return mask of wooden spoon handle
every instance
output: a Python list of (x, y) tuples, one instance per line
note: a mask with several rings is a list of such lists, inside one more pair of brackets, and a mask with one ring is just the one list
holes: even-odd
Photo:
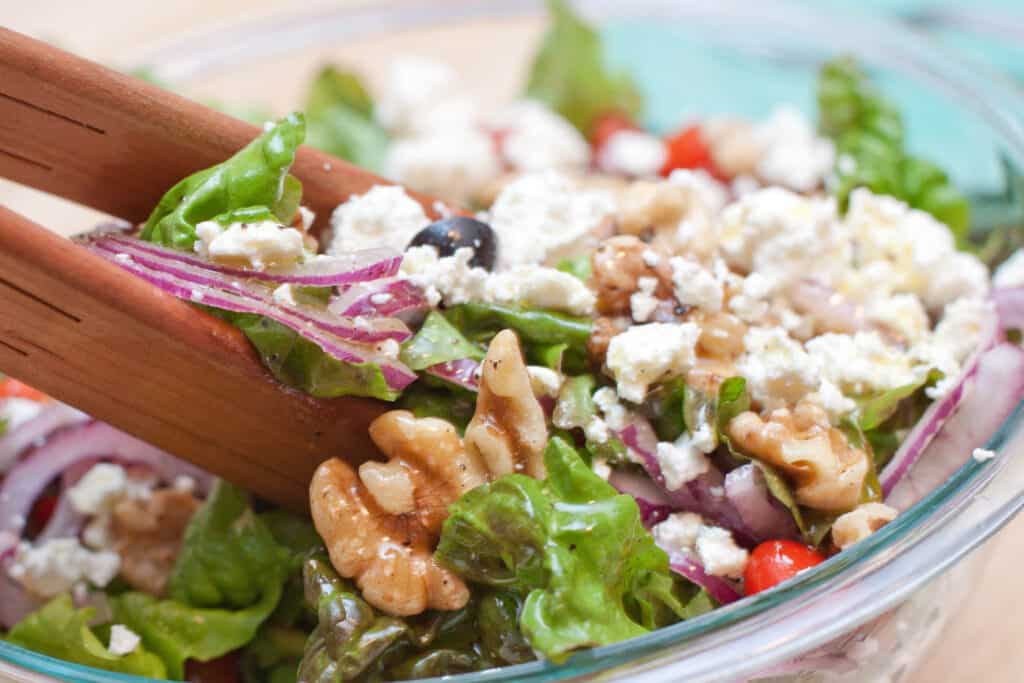
[(283, 387), (271, 378), (243, 335), (235, 328), (163, 292), (69, 240), (60, 237), (0, 205), (0, 369), (164, 449), (294, 510), (306, 510), (308, 481), (314, 469), (325, 458), (336, 455), (357, 463), (376, 453), (367, 435), (368, 423), (388, 406), (375, 400), (351, 398), (319, 400)]
[[(188, 174), (223, 161), (259, 134), (258, 128), (145, 82), (9, 30), (0, 28), (0, 175), (135, 223), (144, 221), (165, 191)], [(363, 193), (375, 184), (391, 184), (371, 173), (305, 146), (299, 151), (292, 171), (304, 184), (303, 203), (316, 213), (321, 226), (336, 206), (353, 194)], [(435, 215), (434, 199), (412, 193), (431, 216)]]

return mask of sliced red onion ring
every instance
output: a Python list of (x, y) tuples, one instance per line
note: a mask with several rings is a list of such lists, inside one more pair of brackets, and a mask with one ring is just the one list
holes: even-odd
[(22, 620), (25, 616), (39, 608), (41, 602), (32, 598), (22, 586), (8, 576), (4, 570), (0, 569), (0, 627), (9, 629)]
[(333, 313), (344, 316), (353, 317), (359, 316), (374, 317), (394, 316), (412, 311), (426, 310), (428, 305), (422, 289), (403, 277), (353, 284), (331, 300), (327, 310)]
[[(980, 359), (996, 344), (1000, 337), (1000, 321), (993, 315), (981, 333), (977, 348), (965, 362), (959, 378), (954, 386), (942, 396), (931, 404), (918, 421), (880, 474), (883, 495), (886, 499), (901, 480), (906, 476), (933, 438), (958, 408), (978, 370)], [(992, 388), (1001, 387), (998, 381)]]
[(22, 453), (36, 445), (52, 433), (62, 428), (75, 425), (90, 420), (87, 415), (65, 404), (55, 402), (46, 405), (38, 415), (4, 436), (0, 440), (0, 474), (11, 468)]
[[(205, 287), (214, 290), (209, 293), (220, 294), (216, 290), (223, 290), (223, 294), (250, 301), (250, 306), (268, 307), (272, 310), (279, 310), (295, 318), (297, 322), (290, 323), (280, 322), (298, 330), (298, 324), (312, 325), (331, 333), (342, 339), (363, 343), (373, 343), (391, 339), (403, 341), (412, 335), (406, 324), (394, 318), (358, 319), (335, 316), (308, 306), (283, 305), (274, 299), (272, 293), (263, 287), (242, 281), (229, 279), (217, 273), (183, 264), (163, 264), (142, 251), (101, 242), (93, 247), (122, 267), (135, 273), (141, 268), (174, 278), (180, 282), (192, 285), (190, 300), (204, 304), (208, 293)], [(116, 257), (123, 254), (131, 258), (130, 263)], [(204, 287), (196, 290), (195, 286)]]
[(774, 539), (799, 539), (799, 531), (791, 514), (770, 492), (762, 472), (756, 465), (747, 463), (731, 471), (726, 475), (724, 484), (726, 497), (737, 511), (745, 524), (758, 541)]
[(652, 450), (648, 450), (653, 431), (643, 418), (636, 417), (634, 422), (618, 433), (625, 445), (638, 455), (645, 470), (664, 493), (675, 510), (698, 513), (712, 524), (723, 527), (731, 531), (738, 543), (750, 547), (756, 544), (756, 537), (744, 523), (740, 515), (725, 495), (724, 476), (718, 468), (711, 463), (707, 472), (684, 484), (677, 490), (670, 490), (667, 486), (659, 464)]
[(712, 598), (721, 605), (726, 605), (742, 598), (741, 594), (728, 580), (715, 576), (706, 573), (703, 567), (688, 554), (676, 553), (670, 553), (670, 566), (672, 570), (688, 579), (695, 584), (705, 589)]
[(424, 372), (476, 393), (479, 389), (480, 363), (474, 359), (465, 358), (434, 365), (426, 368)]
[[(285, 325), (319, 346), (329, 355), (341, 361), (352, 364), (373, 363), (379, 366), (386, 382), (391, 390), (400, 391), (416, 380), (417, 376), (398, 360), (379, 354), (367, 347), (359, 346), (321, 329), (310, 323), (297, 319), (295, 315), (282, 309), (252, 301), (231, 293), (217, 290), (197, 291), (196, 286), (171, 275), (148, 269), (133, 261), (132, 263), (116, 262), (122, 267), (166, 292), (184, 300), (199, 302), (213, 307), (235, 312), (250, 313), (261, 315)], [(111, 253), (96, 248), (97, 253), (112, 257)]]
[(1024, 287), (992, 289), (991, 295), (996, 307), (999, 319), (1004, 329), (1024, 329)]
[(208, 481), (209, 475), (201, 470), (102, 422), (90, 421), (61, 431), (30, 453), (13, 467), (0, 485), (0, 533), (6, 532), (19, 535), (36, 499), (55, 478), (77, 463), (100, 458), (107, 458), (116, 462), (149, 466), (164, 481), (171, 482), (179, 475), (191, 476), (199, 482)]
[(319, 256), (305, 263), (296, 265), (286, 270), (256, 271), (215, 264), (191, 253), (167, 248), (121, 234), (106, 232), (88, 236), (85, 240), (98, 245), (109, 244), (128, 246), (147, 253), (167, 264), (174, 262), (233, 277), (280, 283), (289, 283), (307, 286), (333, 286), (390, 277), (397, 273), (402, 261), (402, 255), (389, 248), (377, 248), (327, 256)]
[(611, 471), (608, 481), (615, 489), (621, 493), (629, 495), (635, 499), (641, 512), (641, 516), (644, 526), (649, 529), (667, 518), (674, 511), (670, 501), (664, 493), (648, 476), (624, 469), (618, 468)]
[[(896, 473), (884, 472), (890, 476), (883, 480), (883, 486), (888, 485), (886, 503), (904, 511), (955, 473), (972, 455), (974, 449), (985, 444), (1024, 397), (1024, 350), (1013, 344), (1003, 343), (984, 353), (977, 364), (976, 371), (963, 390), (965, 394), (954, 414), (938, 430), (927, 449), (918, 452), (917, 463), (912, 469), (904, 465)], [(904, 462), (911, 459), (905, 455)]]

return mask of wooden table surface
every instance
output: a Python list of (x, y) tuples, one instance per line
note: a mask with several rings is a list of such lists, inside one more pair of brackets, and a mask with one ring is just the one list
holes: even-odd
[[(64, 0), (34, 0), (30, 2), (0, 0), (0, 24), (46, 39), (96, 59), (123, 64), (148, 51), (154, 42), (165, 42), (180, 32), (195, 30), (198, 25), (225, 23), (272, 12), (288, 5), (287, 0), (177, 0), (170, 2), (127, 0), (94, 0), (90, 2), (68, 2)], [(1018, 683), (1024, 680), (1024, 602), (1024, 583), (1016, 564), (1024, 555), (1024, 519), (1022, 515), (982, 548), (985, 565), (974, 594), (959, 614), (955, 614), (923, 666), (907, 683), (933, 683), (975, 680), (987, 683)], [(49, 203), (44, 213), (34, 210), (41, 198), (33, 193), (14, 189), (0, 181), (0, 200), (40, 217), (67, 216), (69, 220), (82, 221), (81, 213)], [(354, 0), (329, 3), (322, 0), (306, 0), (305, 7), (354, 4)]]

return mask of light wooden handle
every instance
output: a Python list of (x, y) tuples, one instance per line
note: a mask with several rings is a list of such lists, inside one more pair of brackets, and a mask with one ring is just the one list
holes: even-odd
[(366, 433), (369, 422), (386, 408), (385, 404), (367, 399), (318, 400), (281, 386), (272, 379), (242, 334), (235, 328), (163, 292), (69, 240), (60, 237), (0, 205), (0, 370), (7, 372), (91, 414), (293, 510), (306, 510), (308, 481), (313, 470), (325, 457), (338, 456), (357, 463), (376, 453)]
[[(165, 191), (189, 174), (225, 160), (259, 134), (260, 129), (158, 87), (9, 30), (0, 28), (0, 175), (135, 223), (144, 221)], [(303, 203), (316, 213), (321, 226), (340, 202), (375, 185), (390, 183), (358, 167), (305, 146), (300, 149), (292, 171), (304, 184)], [(432, 216), (436, 215), (433, 198), (410, 192)]]

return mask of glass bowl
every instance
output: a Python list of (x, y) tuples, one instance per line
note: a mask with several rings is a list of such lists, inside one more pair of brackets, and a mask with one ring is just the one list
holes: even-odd
[[(1019, 406), (987, 444), (999, 457), (981, 463), (964, 454), (966, 464), (950, 479), (880, 532), (779, 588), (630, 641), (581, 653), (562, 665), (538, 662), (463, 676), (465, 682), (627, 678), (632, 681), (896, 681), (912, 669), (972, 586), (970, 553), (1011, 519), (1024, 503), (1024, 461), (1014, 455), (1024, 443), (1024, 407)], [(602, 23), (612, 61), (634, 72), (647, 96), (649, 126), (666, 131), (697, 112), (730, 112), (763, 117), (775, 103), (791, 102), (813, 113), (813, 76), (820, 61), (841, 52), (857, 54), (906, 113), (911, 148), (949, 168), (956, 183), (980, 200), (1004, 196), (1012, 168), (1024, 166), (1024, 95), (999, 77), (936, 48), (926, 40), (891, 23), (786, 3), (589, 0), (575, 3), (589, 17)], [(322, 61), (341, 61), (365, 73), (371, 85), (391, 55), (412, 53), (436, 57), (457, 66), (469, 86), (492, 102), (514, 97), (542, 25), (542, 9), (537, 2), (465, 0), (436, 4), (408, 0), (255, 18), (171, 39), (125, 58), (122, 66), (142, 66), (191, 96), (243, 105), (255, 102), (278, 114), (299, 103), (308, 77)], [(145, 680), (65, 663), (0, 642), (0, 680), (140, 683)], [(15, 207), (44, 218), (49, 209), (32, 198), (33, 206)], [(85, 213), (77, 224), (62, 207), (63, 225), (90, 226)]]

